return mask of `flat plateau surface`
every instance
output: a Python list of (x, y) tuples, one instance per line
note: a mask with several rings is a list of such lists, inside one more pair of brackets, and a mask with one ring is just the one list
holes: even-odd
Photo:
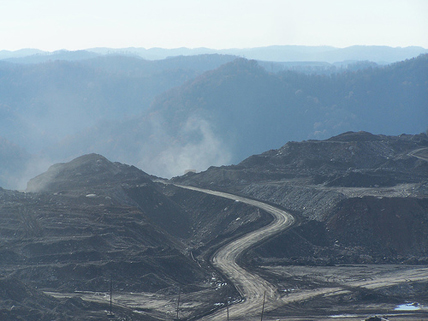
[[(295, 321), (310, 320), (362, 320), (371, 315), (385, 316), (390, 320), (400, 321), (405, 320), (426, 320), (428, 313), (428, 307), (421, 304), (418, 311), (394, 311), (398, 305), (412, 302), (411, 297), (407, 300), (392, 302), (352, 302), (353, 294), (362, 290), (373, 291), (398, 291), (406, 291), (414, 284), (428, 279), (428, 266), (392, 265), (344, 265), (340, 266), (317, 267), (299, 266), (278, 267), (266, 266), (261, 267), (261, 280), (275, 289), (276, 293), (274, 305), (268, 300), (264, 320), (291, 320)], [(177, 300), (176, 296), (152, 293), (116, 292), (113, 300), (114, 306), (132, 308), (136, 312), (140, 311), (161, 319), (175, 317)], [(189, 315), (193, 309), (209, 304), (209, 292), (200, 291), (192, 294), (183, 294), (180, 309), (180, 316)], [(47, 292), (46, 294), (59, 298), (78, 297), (84, 300), (108, 304), (109, 300), (109, 294), (105, 292), (80, 291), (72, 293), (63, 293)], [(257, 303), (245, 317), (230, 314), (230, 320), (260, 320), (261, 310), (260, 302)], [(222, 309), (212, 316), (207, 316), (206, 319), (226, 319), (226, 310)], [(229, 312), (241, 305), (238, 311), (247, 304), (236, 304)], [(223, 305), (220, 301), (217, 305)]]

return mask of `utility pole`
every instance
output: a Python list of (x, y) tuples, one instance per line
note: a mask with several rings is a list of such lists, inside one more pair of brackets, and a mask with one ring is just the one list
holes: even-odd
[(227, 317), (227, 321), (229, 321), (229, 301), (230, 297), (228, 295), (226, 298), (226, 307)]
[(229, 321), (229, 300), (228, 298), (226, 305), (227, 303), (227, 321)]
[(113, 277), (111, 273), (110, 277), (109, 288), (109, 297), (110, 295), (109, 302), (109, 311), (107, 315), (107, 318), (115, 318), (115, 317), (112, 310), (113, 304), (112, 305), (113, 289)]
[(181, 292), (181, 288), (179, 287), (178, 297), (177, 304), (176, 316), (176, 320), (180, 320), (179, 317), (179, 310), (180, 300)]
[(264, 293), (263, 302), (261, 316), (261, 321), (263, 321), (263, 317), (265, 305), (266, 294), (266, 290)]
[(113, 292), (112, 294), (113, 290), (112, 279), (112, 274), (110, 277), (110, 296), (109, 311), (109, 315), (111, 316), (113, 315), (112, 310), (112, 298)]

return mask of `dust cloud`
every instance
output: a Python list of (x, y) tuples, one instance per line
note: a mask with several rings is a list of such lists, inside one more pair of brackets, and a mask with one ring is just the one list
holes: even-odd
[(135, 166), (149, 174), (165, 178), (182, 175), (189, 170), (202, 171), (211, 166), (217, 166), (230, 164), (232, 157), (230, 143), (221, 140), (209, 122), (201, 116), (193, 115), (186, 119), (173, 130), (165, 126), (165, 122), (160, 117), (145, 117), (139, 120), (140, 124), (136, 125), (135, 118), (132, 124), (125, 121), (118, 126), (111, 127), (105, 122), (73, 136), (67, 136), (64, 140), (50, 146), (36, 154), (31, 154), (12, 171), (0, 171), (0, 186), (7, 189), (25, 190), (29, 180), (44, 172), (53, 164), (67, 162), (84, 154), (95, 153), (102, 155), (111, 161)]
[[(153, 128), (156, 128), (155, 132), (151, 137), (149, 143), (141, 154), (141, 159), (137, 164), (138, 167), (149, 173), (157, 176), (169, 178), (174, 176), (183, 175), (186, 171), (191, 170), (201, 171), (206, 169), (211, 166), (217, 166), (231, 163), (232, 155), (225, 143), (220, 140), (215, 134), (212, 127), (209, 122), (202, 118), (197, 116), (190, 116), (175, 136), (171, 136), (160, 126), (158, 121), (154, 120)], [(159, 149), (160, 144), (163, 148)]]
[(11, 173), (3, 173), (1, 180), (2, 186), (1, 187), (14, 190), (22, 191), (26, 191), (28, 181), (38, 175), (46, 171), (53, 163), (50, 159), (39, 155), (35, 155), (26, 161), (23, 167), (19, 171)]

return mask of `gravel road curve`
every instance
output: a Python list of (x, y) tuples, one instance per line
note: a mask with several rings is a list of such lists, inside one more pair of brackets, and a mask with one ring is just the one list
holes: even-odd
[[(285, 211), (265, 203), (226, 193), (193, 187), (180, 185), (175, 185), (179, 187), (201, 192), (208, 194), (230, 199), (255, 206), (271, 214), (275, 218), (269, 225), (249, 233), (227, 244), (218, 250), (212, 257), (212, 264), (231, 280), (244, 299), (241, 303), (233, 305), (229, 307), (229, 313), (230, 319), (243, 319), (261, 314), (264, 294), (266, 292), (265, 312), (277, 307), (285, 303), (281, 299), (276, 287), (257, 275), (249, 272), (236, 263), (239, 256), (246, 250), (288, 228), (295, 223), (295, 219), (291, 214)], [(225, 308), (203, 318), (200, 320), (208, 321), (225, 320)]]

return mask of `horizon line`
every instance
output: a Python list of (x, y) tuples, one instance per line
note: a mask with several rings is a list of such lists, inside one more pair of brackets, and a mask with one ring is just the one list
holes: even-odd
[(379, 45), (365, 45), (357, 44), (349, 46), (342, 47), (338, 47), (330, 45), (272, 45), (249, 47), (240, 47), (242, 48), (235, 47), (225, 48), (219, 49), (207, 47), (185, 47), (187, 46), (169, 48), (163, 47), (151, 47), (147, 48), (142, 46), (115, 47), (101, 46), (89, 47), (81, 49), (68, 49), (64, 48), (52, 50), (46, 50), (33, 47), (25, 47), (18, 49), (13, 50), (7, 49), (0, 49), (0, 52), (16, 52), (28, 50), (33, 50), (42, 52), (47, 53), (54, 53), (64, 51), (69, 52), (84, 51), (88, 51), (100, 49), (123, 50), (135, 49), (148, 51), (153, 50), (205, 50), (218, 51), (241, 50), (247, 50), (267, 48), (282, 47), (295, 47), (318, 48), (322, 48), (341, 49), (345, 49), (355, 47), (382, 47), (386, 48), (399, 49), (418, 48), (428, 50), (428, 48), (421, 46), (417, 45), (401, 46)]

